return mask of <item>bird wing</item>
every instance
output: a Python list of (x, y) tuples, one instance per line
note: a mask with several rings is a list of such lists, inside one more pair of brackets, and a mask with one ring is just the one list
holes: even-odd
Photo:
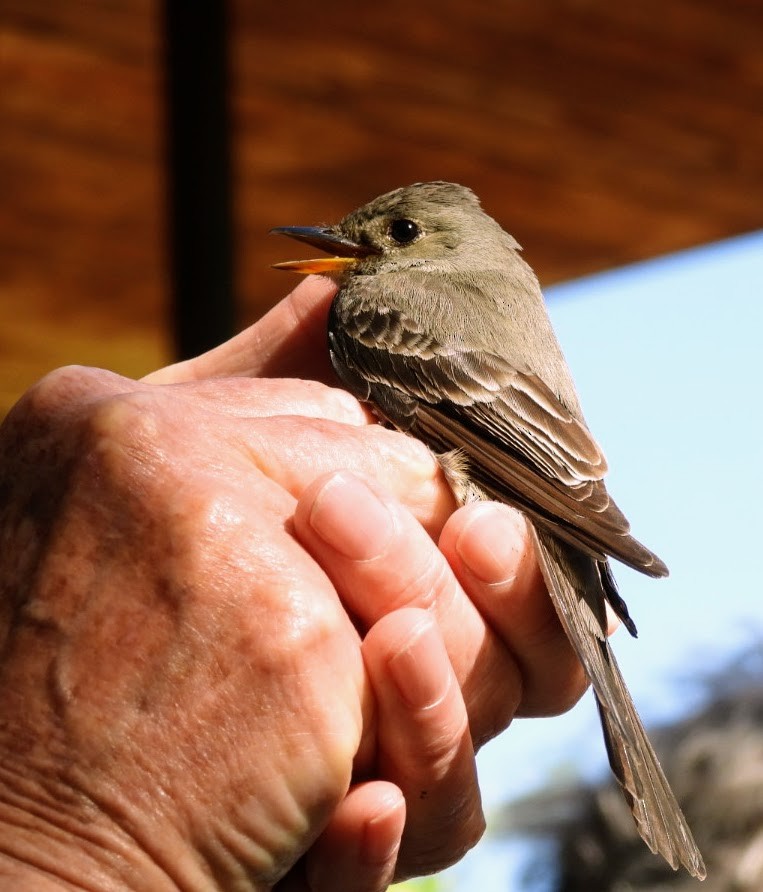
[(359, 398), (371, 401), (389, 422), (427, 442), (438, 454), (457, 450), (466, 462), (468, 477), (492, 498), (514, 504), (540, 523), (597, 558), (608, 554), (649, 575), (662, 576), (668, 572), (663, 563), (629, 534), (629, 523), (609, 495), (602, 480), (607, 470), (605, 458), (583, 421), (573, 414), (538, 376), (500, 356), (466, 344), (439, 344), (431, 332), (397, 309), (355, 306), (351, 313), (339, 310), (335, 303), (328, 323), (332, 362), (341, 379)]

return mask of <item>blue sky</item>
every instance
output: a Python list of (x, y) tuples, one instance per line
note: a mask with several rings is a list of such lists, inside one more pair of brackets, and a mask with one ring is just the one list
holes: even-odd
[[(551, 316), (576, 380), (588, 423), (605, 451), (611, 468), (607, 486), (630, 520), (635, 535), (664, 559), (672, 572), (667, 580), (651, 580), (616, 564), (618, 582), (640, 631), (636, 642), (620, 629), (613, 642), (619, 662), (645, 722), (668, 720), (693, 703), (691, 677), (719, 664), (763, 632), (763, 589), (758, 568), (763, 542), (763, 435), (761, 379), (763, 347), (763, 231), (546, 289)], [(569, 715), (556, 719), (518, 721), (480, 754), (480, 776), (487, 813), (511, 797), (530, 791), (567, 766), (588, 775), (603, 771), (606, 760), (590, 693)], [(520, 890), (516, 866), (523, 847), (487, 839), (446, 877), (453, 889)]]

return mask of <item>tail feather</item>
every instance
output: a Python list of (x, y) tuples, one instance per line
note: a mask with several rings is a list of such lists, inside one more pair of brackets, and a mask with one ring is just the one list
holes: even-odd
[(667, 781), (635, 708), (606, 636), (605, 590), (596, 560), (544, 530), (533, 527), (535, 546), (542, 572), (560, 620), (590, 679), (595, 693), (611, 767), (623, 789), (640, 834), (651, 850), (662, 855), (675, 870), (682, 864), (695, 878), (704, 879), (706, 872), (703, 860), (680, 808)]

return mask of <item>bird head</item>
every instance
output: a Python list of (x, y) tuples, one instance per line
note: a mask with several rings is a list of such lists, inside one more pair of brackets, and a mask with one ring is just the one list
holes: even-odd
[(458, 184), (437, 181), (409, 185), (385, 194), (352, 212), (335, 225), (304, 227), (277, 227), (270, 232), (286, 235), (324, 250), (333, 256), (275, 264), (275, 268), (307, 274), (312, 273), (340, 275), (375, 273), (408, 268), (432, 267), (441, 269), (455, 263), (462, 269), (473, 264), (483, 269), (490, 266), (489, 257), (494, 249), (517, 250), (520, 245), (482, 210), (478, 198), (471, 190)]

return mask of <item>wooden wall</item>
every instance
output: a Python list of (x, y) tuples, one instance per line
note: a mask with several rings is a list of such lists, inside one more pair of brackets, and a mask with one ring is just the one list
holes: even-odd
[[(232, 104), (235, 178), (237, 286), (243, 326), (283, 294), (292, 281), (267, 266), (289, 254), (286, 242), (266, 236), (272, 225), (329, 221), (385, 189), (420, 179), (451, 178), (474, 187), (491, 213), (516, 235), (545, 284), (763, 226), (763, 5), (742, 0), (646, 0), (631, 4), (594, 0), (449, 0), (379, 3), (230, 0)], [(65, 362), (95, 363), (135, 376), (168, 359), (160, 9), (156, 0), (0, 0), (0, 413), (43, 372)]]

